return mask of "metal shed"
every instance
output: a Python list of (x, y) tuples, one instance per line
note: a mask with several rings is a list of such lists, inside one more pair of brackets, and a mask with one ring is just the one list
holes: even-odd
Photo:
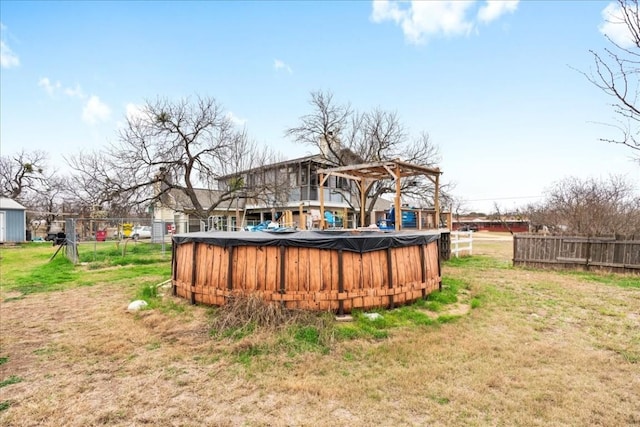
[(14, 200), (7, 198), (0, 198), (0, 243), (11, 242), (24, 242), (26, 239), (26, 208)]

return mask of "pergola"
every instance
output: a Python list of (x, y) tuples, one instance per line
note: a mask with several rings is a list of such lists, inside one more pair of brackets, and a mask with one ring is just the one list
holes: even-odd
[[(439, 168), (434, 168), (417, 165), (396, 159), (385, 161), (344, 166), (318, 170), (319, 180), (319, 188), (323, 187), (327, 179), (331, 176), (341, 177), (355, 181), (360, 191), (361, 196), (360, 205), (360, 227), (365, 227), (366, 202), (365, 198), (366, 190), (377, 181), (390, 178), (394, 180), (396, 188), (395, 199), (395, 229), (400, 231), (402, 222), (401, 201), (401, 178), (422, 175), (426, 177), (435, 185), (434, 202), (436, 221), (440, 219), (439, 192), (439, 178), (442, 173)], [(324, 193), (321, 189), (319, 193), (320, 201), (320, 225), (323, 230), (325, 223), (324, 212)]]

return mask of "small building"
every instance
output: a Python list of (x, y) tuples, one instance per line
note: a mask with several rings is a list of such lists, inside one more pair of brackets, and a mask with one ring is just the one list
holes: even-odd
[(453, 230), (466, 231), (478, 231), (501, 232), (507, 232), (516, 233), (529, 232), (530, 227), (529, 220), (521, 218), (514, 218), (496, 219), (484, 217), (484, 218), (461, 217), (453, 220)]
[(11, 242), (22, 242), (26, 241), (26, 208), (14, 200), (2, 197), (4, 198), (0, 198), (0, 243)]

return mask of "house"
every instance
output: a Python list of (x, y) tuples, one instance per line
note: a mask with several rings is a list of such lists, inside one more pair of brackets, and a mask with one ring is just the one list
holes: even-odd
[(11, 242), (22, 242), (26, 241), (26, 208), (14, 200), (7, 198), (0, 198), (0, 243)]
[[(346, 180), (340, 181), (334, 180), (319, 188), (317, 170), (327, 165), (321, 155), (312, 155), (276, 163), (240, 172), (248, 187), (261, 190), (244, 200), (245, 224), (258, 223), (274, 219), (278, 221), (285, 211), (291, 213), (287, 219), (294, 224), (281, 224), (287, 226), (292, 226), (296, 225), (301, 228), (310, 228), (319, 218), (319, 191), (323, 191), (328, 209), (343, 217), (350, 206), (347, 202), (350, 192), (349, 184)], [(219, 189), (227, 189), (236, 175), (220, 177), (219, 184)]]
[[(226, 201), (219, 204), (206, 221), (188, 213), (193, 210), (193, 203), (183, 192), (176, 190), (171, 190), (164, 195), (152, 207), (152, 217), (154, 221), (164, 222), (167, 228), (166, 232), (179, 233), (212, 230), (216, 229), (223, 230), (232, 230), (236, 228), (236, 203), (238, 210), (244, 209), (244, 202), (240, 200)], [(216, 190), (200, 189), (194, 189), (195, 195), (202, 206), (209, 207), (218, 201), (222, 192)]]
[[(240, 201), (245, 203), (241, 223), (249, 225), (275, 219), (283, 226), (307, 229), (320, 227), (321, 204), (325, 214), (325, 220), (331, 219), (328, 223), (329, 227), (335, 226), (348, 228), (357, 227), (356, 216), (353, 207), (358, 207), (360, 202), (354, 192), (353, 182), (342, 176), (328, 176), (320, 184), (320, 171), (332, 165), (321, 155), (312, 155), (284, 161), (240, 172), (241, 177), (245, 180), (248, 188), (260, 189), (259, 193)], [(238, 178), (238, 174), (221, 177), (219, 181), (219, 190), (227, 189)], [(381, 198), (376, 200), (373, 211), (382, 211), (389, 208), (390, 202)], [(375, 219), (371, 219), (368, 223), (375, 223)]]
[[(330, 212), (335, 219), (334, 223), (346, 227), (355, 227), (355, 216), (352, 207), (359, 204), (352, 194), (352, 184), (347, 178), (332, 176), (319, 186), (318, 170), (332, 166), (325, 161), (321, 155), (311, 155), (267, 165), (218, 178), (218, 189), (211, 190), (203, 189), (196, 190), (196, 195), (202, 206), (210, 206), (237, 183), (239, 179), (246, 183), (247, 190), (260, 189), (253, 194), (240, 194), (234, 200), (222, 202), (205, 222), (186, 213), (192, 206), (190, 201), (183, 193), (170, 190), (153, 209), (153, 219), (175, 224), (175, 232), (188, 232), (214, 229), (223, 230), (237, 230), (275, 219), (283, 226), (306, 229), (320, 227), (320, 191), (323, 195), (324, 210)], [(389, 208), (390, 202), (379, 198), (374, 207), (374, 211), (383, 211)]]
[[(322, 153), (264, 165), (219, 177), (216, 189), (197, 189), (195, 195), (202, 208), (216, 207), (207, 219), (193, 216), (193, 202), (181, 191), (172, 189), (165, 192), (153, 207), (153, 219), (173, 223), (174, 231), (180, 233), (215, 229), (229, 231), (260, 228), (276, 220), (281, 227), (305, 229), (366, 227), (386, 222), (392, 204), (402, 206), (397, 211), (403, 227), (421, 229), (443, 227), (439, 205), (439, 168), (416, 165), (398, 159), (366, 163), (348, 149), (342, 149), (338, 155), (330, 154), (321, 146)], [(413, 207), (401, 204), (400, 180), (416, 176), (424, 176), (433, 183), (435, 189), (433, 205), (429, 208)], [(374, 199), (361, 200), (358, 188), (382, 180), (392, 180), (396, 187), (394, 201), (379, 196)], [(170, 185), (160, 178), (155, 193), (160, 194), (164, 185)], [(447, 227), (451, 222), (448, 215)], [(330, 160), (332, 156), (340, 159)], [(361, 204), (367, 208), (361, 210)]]

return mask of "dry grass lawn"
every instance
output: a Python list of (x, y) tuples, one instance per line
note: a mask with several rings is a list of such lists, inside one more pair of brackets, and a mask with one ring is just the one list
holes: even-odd
[[(386, 340), (335, 341), (328, 355), (317, 352), (257, 355), (244, 364), (238, 356), (247, 344), (210, 338), (208, 308), (187, 306), (183, 312), (151, 310), (132, 315), (124, 310), (136, 291), (133, 287), (105, 283), (63, 291), (38, 294), (0, 302), (1, 337), (0, 356), (8, 358), (0, 367), (0, 382), (14, 375), (22, 380), (0, 388), (0, 400), (11, 404), (0, 412), (0, 426), (90, 426), (94, 425), (215, 426), (443, 425), (606, 426), (640, 425), (640, 287), (622, 287), (590, 280), (583, 275), (509, 268), (511, 244), (508, 238), (482, 235), (474, 243), (474, 255), (485, 255), (477, 265), (444, 266), (444, 276), (465, 280), (480, 305), (457, 321), (439, 326), (393, 329)], [(259, 334), (249, 340), (260, 341)]]

